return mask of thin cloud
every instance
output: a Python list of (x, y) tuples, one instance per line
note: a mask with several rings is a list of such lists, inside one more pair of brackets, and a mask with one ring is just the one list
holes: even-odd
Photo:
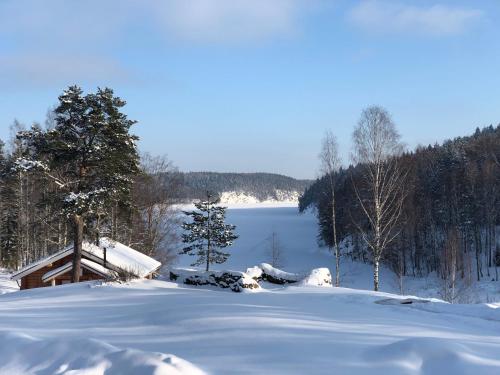
[(104, 39), (108, 37), (117, 37), (129, 27), (149, 25), (158, 32), (163, 33), (170, 39), (176, 38), (186, 40), (208, 41), (212, 42), (241, 41), (276, 37), (293, 33), (298, 27), (298, 20), (304, 9), (312, 7), (318, 0), (233, 0), (151, 0), (147, 1), (133, 0), (88, 0), (84, 2), (61, 0), (48, 0), (43, 2), (36, 0), (7, 0), (0, 3), (0, 33), (8, 35), (25, 35), (39, 40), (50, 34), (54, 40), (86, 39)]
[[(292, 35), (299, 29), (299, 21), (304, 9), (312, 7), (317, 0), (116, 0), (93, 0), (79, 1), (57, 0), (0, 0), (0, 40), (5, 42), (0, 55), (1, 82), (4, 84), (18, 80), (24, 84), (45, 85), (52, 80), (63, 81), (67, 79), (97, 81), (130, 81), (132, 68), (122, 61), (118, 52), (126, 50), (129, 56), (136, 50), (144, 51), (138, 41), (129, 40), (130, 33), (137, 31), (156, 34), (154, 49), (165, 48), (160, 44), (175, 41), (200, 44), (227, 44), (234, 45), (263, 42)], [(135, 72), (135, 78), (148, 72)]]
[(354, 7), (350, 12), (348, 17), (351, 23), (369, 32), (390, 33), (408, 33), (425, 35), (444, 36), (456, 35), (462, 33), (469, 27), (483, 17), (483, 13), (481, 10), (447, 6), (438, 4), (430, 6), (416, 6), (388, 1), (366, 0)]
[(65, 85), (83, 82), (93, 84), (110, 84), (118, 82), (132, 82), (135, 78), (133, 74), (114, 60), (95, 56), (52, 54), (45, 54), (32, 53), (12, 56), (8, 56), (0, 57), (0, 71), (2, 71), (2, 75), (0, 75), (0, 84), (4, 87), (28, 87), (32, 86), (41, 87), (49, 87), (53, 85)]
[(166, 32), (168, 36), (196, 42), (225, 43), (245, 42), (292, 35), (298, 27), (297, 22), (301, 10), (305, 2), (297, 0), (184, 0), (155, 3), (156, 10), (155, 15), (158, 23)]

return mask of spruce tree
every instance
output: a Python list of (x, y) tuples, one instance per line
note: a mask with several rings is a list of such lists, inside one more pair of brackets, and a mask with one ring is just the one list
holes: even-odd
[(207, 193), (207, 199), (194, 204), (197, 210), (191, 211), (185, 211), (184, 213), (192, 218), (192, 221), (183, 223), (183, 229), (187, 231), (182, 237), (184, 243), (190, 244), (181, 251), (181, 254), (187, 254), (191, 256), (196, 256), (199, 258), (191, 266), (198, 266), (202, 264), (206, 264), (206, 271), (209, 271), (210, 263), (223, 264), (231, 254), (220, 250), (232, 245), (234, 240), (239, 237), (233, 232), (236, 227), (233, 225), (225, 224), (226, 207), (218, 206), (219, 199), (212, 199), (211, 195)]
[(56, 183), (59, 189), (54, 201), (67, 216), (73, 228), (74, 255), (72, 282), (79, 282), (82, 245), (85, 225), (89, 226), (96, 222), (109, 211), (109, 207), (117, 202), (123, 205), (130, 201), (131, 177), (139, 171), (139, 158), (135, 143), (138, 138), (128, 132), (135, 121), (130, 120), (120, 111), (126, 102), (115, 96), (111, 88), (98, 89), (96, 93), (84, 94), (79, 86), (70, 86), (59, 98), (59, 103), (54, 112), (56, 116), (54, 127), (46, 131), (34, 128), (30, 131), (20, 132), (18, 137), (23, 143), (24, 156), (17, 160), (17, 169), (23, 171), (37, 171), (46, 178)]

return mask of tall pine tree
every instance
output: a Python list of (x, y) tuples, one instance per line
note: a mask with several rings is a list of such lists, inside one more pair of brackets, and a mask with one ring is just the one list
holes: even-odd
[[(18, 136), (24, 145), (24, 156), (17, 160), (17, 169), (25, 171), (37, 171), (46, 178), (56, 183), (59, 188), (54, 201), (66, 214), (73, 228), (74, 257), (72, 282), (79, 282), (82, 245), (85, 225), (88, 227), (100, 221), (101, 217), (109, 213), (109, 208), (118, 201), (123, 205), (130, 201), (131, 177), (139, 171), (139, 159), (135, 142), (139, 138), (129, 133), (129, 129), (136, 122), (128, 119), (121, 111), (126, 102), (115, 95), (110, 88), (98, 89), (96, 93), (84, 94), (78, 86), (70, 86), (59, 98), (59, 104), (54, 111), (56, 116), (54, 127), (46, 131), (34, 128), (30, 131), (21, 132)], [(87, 227), (87, 233), (93, 231)]]
[(219, 199), (212, 199), (211, 195), (207, 193), (207, 199), (195, 204), (197, 210), (183, 212), (192, 218), (192, 222), (185, 222), (182, 228), (188, 232), (183, 234), (183, 242), (189, 244), (180, 253), (199, 257), (191, 266), (197, 266), (206, 264), (206, 271), (209, 271), (210, 263), (223, 264), (231, 254), (220, 250), (232, 245), (238, 237), (233, 231), (237, 228), (233, 225), (225, 224), (226, 207), (218, 206)]

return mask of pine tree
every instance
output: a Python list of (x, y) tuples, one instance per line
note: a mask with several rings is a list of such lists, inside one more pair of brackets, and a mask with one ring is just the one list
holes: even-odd
[(46, 131), (37, 128), (17, 134), (23, 143), (24, 156), (17, 160), (17, 169), (23, 171), (36, 171), (46, 179), (55, 183), (58, 187), (54, 202), (70, 219), (73, 230), (74, 256), (72, 282), (79, 282), (81, 253), (85, 224), (88, 234), (92, 232), (91, 226), (98, 222), (110, 212), (110, 207), (116, 206), (119, 201), (121, 206), (130, 202), (131, 177), (139, 171), (138, 163), (139, 159), (135, 143), (138, 138), (129, 134), (129, 129), (135, 123), (119, 110), (125, 105), (125, 101), (115, 96), (111, 88), (98, 89), (96, 93), (84, 94), (78, 86), (70, 86), (59, 98), (59, 104), (55, 109), (55, 124), (53, 128)]
[(182, 237), (184, 243), (190, 244), (181, 251), (181, 254), (187, 254), (191, 256), (196, 256), (199, 258), (191, 266), (198, 266), (202, 264), (206, 264), (206, 271), (209, 271), (210, 263), (223, 264), (231, 254), (220, 250), (232, 245), (234, 240), (239, 237), (232, 232), (237, 228), (233, 225), (225, 224), (226, 207), (218, 206), (219, 199), (212, 199), (211, 195), (207, 193), (207, 199), (195, 204), (197, 210), (193, 211), (185, 211), (184, 213), (192, 218), (192, 221), (183, 223), (183, 229), (187, 231)]

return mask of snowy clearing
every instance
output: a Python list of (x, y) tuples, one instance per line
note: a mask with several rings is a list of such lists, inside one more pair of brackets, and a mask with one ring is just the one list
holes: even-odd
[[(451, 305), (436, 301), (419, 304), (379, 304), (374, 302), (401, 297), (388, 294), (340, 288), (308, 287), (280, 287), (249, 293), (233, 293), (229, 291), (183, 286), (170, 282), (144, 280), (124, 285), (87, 283), (21, 291), (0, 296), (0, 336), (3, 344), (0, 353), (0, 374), (51, 374), (55, 373), (70, 374), (105, 374), (196, 374), (189, 363), (210, 374), (303, 374), (314, 370), (315, 374), (347, 373), (354, 374), (427, 374), (447, 373), (462, 374), (500, 374), (499, 305)], [(184, 362), (166, 354), (157, 353), (171, 353), (190, 362)]]

